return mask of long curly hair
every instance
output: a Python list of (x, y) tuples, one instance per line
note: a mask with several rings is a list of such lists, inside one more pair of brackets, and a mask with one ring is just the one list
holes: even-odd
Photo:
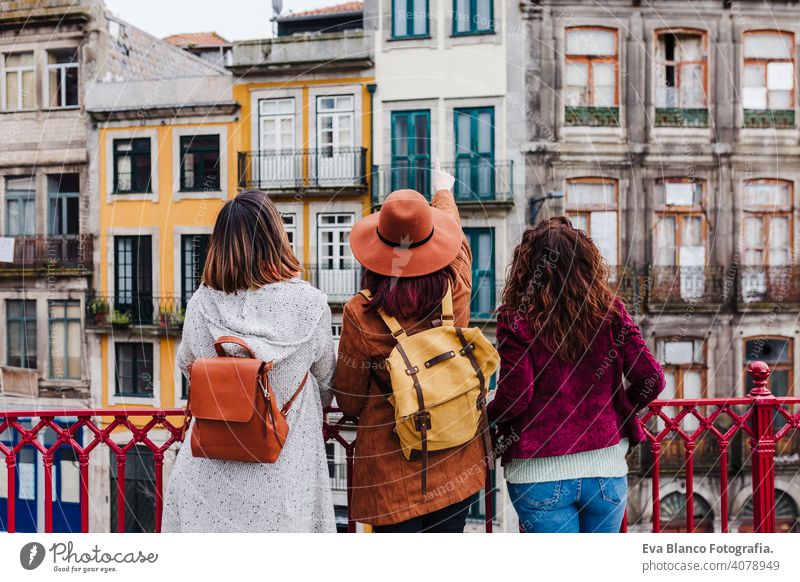
[(619, 304), (609, 282), (610, 269), (597, 247), (584, 231), (574, 228), (567, 217), (554, 217), (524, 231), (521, 243), (516, 247), (503, 295), (503, 311), (517, 312), (529, 323), (535, 335), (546, 348), (562, 360), (568, 362), (578, 361), (589, 349), (594, 336), (605, 322), (620, 316)]

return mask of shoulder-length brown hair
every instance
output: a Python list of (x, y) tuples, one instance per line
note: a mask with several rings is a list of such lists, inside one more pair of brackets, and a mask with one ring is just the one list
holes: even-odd
[(610, 318), (617, 318), (620, 314), (615, 295), (609, 284), (610, 271), (598, 248), (584, 231), (574, 228), (567, 217), (555, 217), (527, 229), (513, 254), (513, 259), (503, 296), (503, 309), (519, 313), (530, 325), (535, 335), (547, 348), (563, 361), (576, 362), (589, 350), (594, 337), (600, 328)]
[(275, 205), (263, 191), (251, 190), (242, 193), (226, 203), (218, 214), (209, 245), (208, 253), (202, 279), (206, 286), (229, 293), (249, 289), (256, 289), (268, 284), (290, 279), (298, 275), (301, 270), (299, 263), (292, 250), (284, 227), (282, 218)]

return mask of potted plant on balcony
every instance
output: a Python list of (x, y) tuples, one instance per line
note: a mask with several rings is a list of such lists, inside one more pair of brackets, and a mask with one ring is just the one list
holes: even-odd
[(131, 321), (131, 315), (129, 311), (124, 311), (114, 310), (112, 314), (111, 322), (113, 329), (125, 329), (130, 327)]
[(185, 318), (185, 308), (179, 308), (172, 312), (172, 325), (178, 328), (182, 328)]
[(92, 298), (88, 306), (89, 311), (92, 316), (94, 324), (98, 326), (102, 326), (106, 325), (107, 316), (110, 310), (108, 302), (101, 298)]

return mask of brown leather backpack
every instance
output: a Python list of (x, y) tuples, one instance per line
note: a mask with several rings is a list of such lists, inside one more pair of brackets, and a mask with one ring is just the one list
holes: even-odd
[[(189, 392), (184, 430), (191, 415), (196, 419), (191, 438), (192, 456), (214, 459), (264, 463), (274, 463), (278, 458), (288, 435), (289, 428), (285, 416), (307, 381), (307, 373), (295, 392), (283, 407), (279, 408), (268, 375), (274, 363), (258, 359), (245, 341), (234, 336), (222, 336), (213, 344), (219, 357), (196, 359), (189, 368)], [(249, 354), (247, 358), (227, 356), (223, 348), (224, 343), (240, 345)]]

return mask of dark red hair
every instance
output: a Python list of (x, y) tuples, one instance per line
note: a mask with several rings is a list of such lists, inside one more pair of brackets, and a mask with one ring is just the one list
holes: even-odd
[(439, 311), (443, 299), (446, 292), (448, 283), (452, 285), (455, 279), (453, 267), (449, 266), (430, 274), (416, 277), (408, 277), (400, 278), (381, 275), (369, 270), (365, 270), (362, 276), (362, 287), (370, 290), (373, 296), (366, 311), (376, 313), (381, 308), (389, 315), (409, 319), (422, 320)]
[(523, 234), (521, 243), (516, 247), (503, 295), (503, 309), (520, 314), (530, 325), (537, 338), (552, 352), (564, 361), (577, 362), (588, 352), (599, 329), (606, 321), (620, 317), (620, 305), (609, 282), (610, 269), (596, 244), (581, 230), (575, 229), (567, 217), (554, 217), (528, 228)]

